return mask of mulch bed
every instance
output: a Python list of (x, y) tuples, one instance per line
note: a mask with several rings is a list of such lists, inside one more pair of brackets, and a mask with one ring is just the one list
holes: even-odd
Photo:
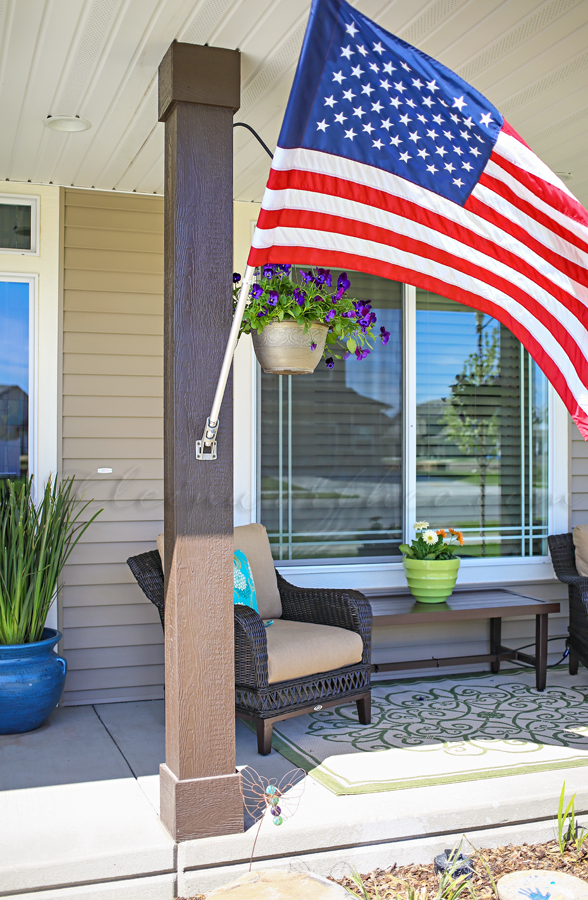
[[(565, 872), (588, 882), (588, 853), (577, 853), (575, 848), (568, 846), (562, 856), (556, 840), (541, 844), (514, 846), (505, 846), (493, 849), (483, 849), (476, 854), (464, 839), (461, 852), (474, 858), (475, 874), (471, 880), (476, 900), (495, 900), (496, 896), (491, 879), (482, 861), (484, 860), (496, 883), (501, 876), (524, 869), (547, 869)], [(380, 900), (437, 900), (440, 880), (432, 863), (424, 865), (415, 864), (401, 867), (394, 865), (386, 869), (377, 869), (362, 877), (366, 891), (363, 895), (354, 885), (350, 877), (345, 877), (337, 882), (351, 889), (360, 897), (375, 900), (378, 896)], [(460, 895), (465, 900), (471, 895), (468, 890)]]

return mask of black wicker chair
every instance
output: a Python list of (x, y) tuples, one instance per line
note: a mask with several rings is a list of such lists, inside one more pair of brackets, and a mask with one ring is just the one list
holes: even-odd
[(578, 574), (575, 561), (575, 550), (572, 533), (548, 536), (548, 543), (555, 572), (558, 579), (568, 585), (569, 601), (569, 620), (567, 645), (569, 649), (569, 672), (573, 675), (577, 674), (579, 662), (588, 668), (588, 578)]
[[(235, 701), (237, 717), (254, 722), (257, 732), (258, 752), (263, 756), (271, 752), (273, 722), (347, 702), (356, 702), (360, 724), (369, 724), (371, 720), (371, 637), (372, 615), (370, 604), (362, 593), (352, 590), (303, 589), (290, 584), (276, 572), (282, 607), (282, 620), (334, 626), (357, 632), (363, 640), (363, 655), (360, 663), (298, 679), (269, 684), (266, 629), (260, 616), (250, 607), (237, 604), (234, 609), (235, 662)], [(159, 552), (155, 550), (128, 559), (127, 563), (145, 594), (157, 607), (164, 627), (164, 579)]]

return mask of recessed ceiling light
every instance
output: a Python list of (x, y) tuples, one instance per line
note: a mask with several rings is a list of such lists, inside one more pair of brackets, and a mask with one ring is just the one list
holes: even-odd
[(49, 115), (44, 121), (45, 126), (55, 131), (68, 133), (85, 131), (91, 128), (91, 123), (86, 119), (81, 118), (78, 116), (71, 116), (61, 115), (53, 116)]
[(554, 174), (558, 176), (563, 182), (567, 182), (571, 180), (573, 176), (572, 173), (568, 172), (555, 172)]

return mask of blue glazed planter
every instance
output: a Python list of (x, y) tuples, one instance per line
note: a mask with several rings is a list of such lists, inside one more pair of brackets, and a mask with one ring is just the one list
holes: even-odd
[(0, 645), (0, 734), (15, 734), (31, 731), (41, 726), (49, 716), (59, 701), (63, 692), (67, 667), (66, 661), (55, 653), (53, 648), (63, 636), (55, 629), (45, 628), (40, 642), (17, 645)]

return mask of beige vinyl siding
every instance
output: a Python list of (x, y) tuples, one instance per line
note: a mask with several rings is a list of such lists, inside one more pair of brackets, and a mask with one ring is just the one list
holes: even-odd
[[(64, 652), (69, 667), (63, 703), (74, 704), (156, 698), (163, 696), (163, 639), (158, 613), (140, 591), (126, 564), (127, 557), (152, 549), (163, 524), (163, 202), (161, 198), (89, 191), (65, 190), (64, 213), (63, 388), (62, 413), (62, 469), (65, 474), (75, 474), (80, 483), (80, 493), (93, 500), (90, 510), (104, 509), (77, 547), (64, 573), (60, 612)], [(97, 468), (112, 467), (113, 474), (98, 475)]]
[(571, 447), (571, 527), (588, 523), (588, 443), (582, 437), (574, 423), (571, 427), (572, 434)]

